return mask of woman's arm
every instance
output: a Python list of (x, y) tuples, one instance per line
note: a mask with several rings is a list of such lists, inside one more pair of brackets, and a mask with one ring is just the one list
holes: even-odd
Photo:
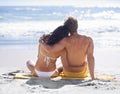
[(65, 47), (63, 43), (62, 42), (62, 41), (54, 45), (50, 46), (45, 43), (42, 41), (40, 41), (40, 44), (43, 49), (48, 53), (54, 53), (60, 51), (62, 51)]

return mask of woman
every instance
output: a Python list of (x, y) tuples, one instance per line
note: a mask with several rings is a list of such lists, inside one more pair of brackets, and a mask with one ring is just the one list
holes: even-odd
[[(35, 66), (33, 65), (31, 61), (27, 61), (27, 65), (28, 69), (32, 72), (34, 76), (43, 77), (55, 77), (59, 75), (59, 74), (62, 70), (62, 68), (56, 69), (56, 62), (57, 58), (65, 51), (62, 52), (52, 53), (48, 56), (46, 51), (39, 43), (38, 52), (38, 58), (36, 63)], [(48, 45), (55, 45), (53, 44), (57, 43), (65, 37), (67, 37), (69, 33), (69, 29), (65, 26), (60, 26), (54, 30), (51, 34), (45, 35), (42, 36), (39, 41), (41, 42), (42, 41), (46, 43)]]

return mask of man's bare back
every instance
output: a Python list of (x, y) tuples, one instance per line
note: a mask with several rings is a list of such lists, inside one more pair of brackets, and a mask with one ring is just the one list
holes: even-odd
[[(61, 56), (62, 58), (63, 68), (64, 66), (65, 64), (65, 68), (64, 69), (67, 71), (71, 71), (78, 72), (81, 70), (81, 66), (82, 67), (88, 62), (86, 61), (87, 53), (86, 55), (87, 51), (90, 41), (89, 42), (89, 37), (84, 36), (76, 34), (71, 36), (70, 37), (65, 39), (66, 41), (66, 42), (64, 41), (65, 44), (63, 45), (66, 45), (66, 56), (65, 53)], [(66, 64), (67, 63), (69, 64)]]

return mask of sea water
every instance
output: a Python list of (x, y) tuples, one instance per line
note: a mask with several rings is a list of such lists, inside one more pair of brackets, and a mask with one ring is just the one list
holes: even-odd
[(31, 45), (33, 46), (38, 44), (38, 41), (41, 35), (52, 32), (55, 28), (61, 25), (63, 25), (65, 19), (70, 16), (73, 16), (77, 18), (79, 26), (78, 29), (79, 34), (86, 35), (92, 37), (94, 42), (95, 47), (100, 48), (98, 47), (107, 48), (119, 48), (120, 46), (120, 7), (89, 7), (61, 6), (0, 6), (0, 47), (7, 45), (7, 46), (10, 45), (18, 47), (20, 47), (20, 45)]

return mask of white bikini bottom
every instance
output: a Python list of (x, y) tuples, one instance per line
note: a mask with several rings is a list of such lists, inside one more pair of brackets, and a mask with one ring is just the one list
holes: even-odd
[(50, 77), (58, 70), (56, 69), (53, 71), (47, 72), (39, 71), (36, 69), (35, 68), (35, 73), (36, 73), (38, 77)]

